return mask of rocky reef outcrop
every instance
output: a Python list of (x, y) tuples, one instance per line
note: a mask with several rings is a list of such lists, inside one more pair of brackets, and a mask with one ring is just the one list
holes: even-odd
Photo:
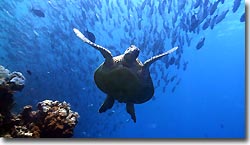
[(33, 110), (31, 105), (24, 106), (22, 112), (16, 115), (16, 114), (11, 113), (12, 106), (14, 105), (14, 101), (13, 96), (16, 91), (21, 91), (24, 87), (25, 81), (25, 77), (19, 72), (11, 72), (7, 69), (0, 65), (0, 137), (13, 138), (65, 138), (72, 137), (74, 129), (78, 122), (79, 114), (76, 112), (72, 111), (69, 103), (49, 100), (45, 100), (37, 104), (37, 110)]

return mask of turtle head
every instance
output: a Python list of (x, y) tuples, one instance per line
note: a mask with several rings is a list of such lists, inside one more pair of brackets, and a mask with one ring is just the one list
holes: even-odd
[(141, 50), (134, 45), (131, 45), (129, 48), (128, 47), (124, 53), (124, 58), (126, 62), (132, 62), (136, 60), (139, 54), (140, 51)]

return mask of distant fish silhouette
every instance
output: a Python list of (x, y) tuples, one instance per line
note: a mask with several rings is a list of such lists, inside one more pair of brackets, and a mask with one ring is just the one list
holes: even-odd
[(45, 17), (45, 16), (44, 12), (38, 9), (32, 8), (31, 11), (33, 14), (39, 17)]
[(242, 0), (234, 0), (233, 10), (232, 8), (233, 13), (235, 13), (238, 9), (240, 5), (241, 1)]
[(174, 64), (175, 60), (176, 59), (172, 56), (169, 61), (169, 64), (172, 65)]
[(204, 23), (202, 27), (203, 30), (205, 30), (209, 27), (211, 19), (212, 18), (208, 18)]
[(245, 22), (245, 13), (243, 13), (240, 19), (240, 22)]
[(215, 3), (211, 5), (210, 10), (210, 15), (213, 15), (215, 11), (216, 10), (218, 5), (220, 1), (219, 0), (215, 2), (213, 2)]
[(32, 75), (32, 72), (29, 70), (27, 70), (27, 73), (30, 75)]
[(174, 86), (171, 91), (173, 94), (176, 88), (176, 86)]
[(173, 76), (170, 78), (171, 83), (172, 82), (175, 80), (176, 76), (177, 75)]
[(218, 15), (217, 13), (211, 20), (210, 23), (210, 28), (213, 29), (215, 25)]
[(187, 61), (183, 63), (183, 71), (185, 71), (187, 69), (188, 61)]
[(91, 32), (90, 33), (87, 29), (85, 32), (84, 30), (84, 36), (87, 38), (91, 41), (95, 43), (96, 37), (95, 39), (95, 35)]
[(226, 10), (224, 11), (217, 17), (215, 23), (216, 21), (216, 24), (220, 23), (225, 17), (229, 11), (230, 10)]
[(198, 50), (204, 45), (205, 37), (202, 37), (198, 43), (197, 42), (196, 49)]

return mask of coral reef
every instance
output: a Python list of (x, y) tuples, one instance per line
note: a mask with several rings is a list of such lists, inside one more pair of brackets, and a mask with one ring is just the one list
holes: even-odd
[(19, 72), (12, 72), (11, 74), (9, 70), (4, 68), (4, 67), (0, 65), (0, 113), (2, 116), (6, 116), (6, 114), (9, 114), (9, 110), (12, 108), (14, 100), (13, 99), (13, 93), (17, 91), (21, 91), (22, 90), (24, 86), (25, 80), (24, 76)]
[(13, 138), (50, 138), (54, 137), (58, 138), (65, 137), (72, 137), (74, 128), (77, 125), (79, 116), (77, 112), (73, 112), (70, 107), (69, 103), (49, 100), (45, 100), (37, 104), (37, 110), (33, 112), (32, 106), (28, 105), (24, 107), (21, 113), (17, 115), (12, 114), (10, 111), (14, 104), (13, 95), (16, 91), (20, 91), (24, 88), (25, 78), (20, 72), (11, 72), (7, 69), (0, 65), (0, 137)]
[(36, 111), (32, 111), (32, 106), (26, 106), (24, 107), (22, 112), (13, 119), (15, 125), (11, 130), (10, 136), (15, 137), (33, 137), (50, 138), (54, 137), (58, 138), (65, 137), (72, 137), (74, 128), (78, 122), (78, 120), (79, 116), (77, 112), (73, 112), (70, 108), (69, 104), (65, 102), (60, 103), (59, 101), (44, 100), (44, 101), (38, 103), (37, 108), (39, 109)]
[(10, 129), (11, 124), (10, 126), (10, 124), (12, 116), (11, 112), (10, 111), (10, 110), (12, 107), (14, 103), (13, 96), (13, 94), (9, 93), (7, 90), (0, 87), (0, 136), (1, 136)]
[(7, 132), (11, 127), (11, 121), (12, 115), (10, 111), (14, 104), (13, 94), (17, 91), (21, 91), (23, 89), (25, 81), (25, 77), (19, 72), (12, 72), (12, 73), (7, 69), (0, 65), (0, 136), (1, 136)]
[(41, 101), (38, 105), (38, 108), (41, 113), (41, 116), (44, 116), (43, 128), (42, 129), (43, 131), (41, 135), (43, 137), (71, 137), (73, 134), (73, 130), (75, 126), (78, 122), (77, 119), (79, 118), (79, 114), (77, 112), (73, 112), (70, 108), (70, 105), (65, 102), (65, 101), (61, 103), (57, 101), (46, 100), (42, 102)]
[(1, 89), (5, 89), (9, 92), (12, 93), (16, 91), (21, 91), (23, 89), (25, 82), (25, 77), (21, 74), (23, 73), (13, 71), (11, 74), (9, 70), (4, 68), (4, 67), (0, 65), (0, 87)]

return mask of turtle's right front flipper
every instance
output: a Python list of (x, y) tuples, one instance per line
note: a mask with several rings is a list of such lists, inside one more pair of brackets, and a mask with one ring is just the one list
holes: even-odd
[(171, 49), (166, 52), (163, 53), (150, 58), (151, 59), (146, 60), (144, 63), (144, 67), (145, 69), (149, 69), (150, 65), (164, 56), (165, 56), (172, 53), (178, 49), (178, 47), (175, 47)]
[(112, 56), (111, 52), (107, 49), (103, 47), (92, 42), (81, 33), (78, 29), (74, 28), (73, 29), (73, 30), (78, 37), (83, 41), (96, 49), (101, 52), (101, 53), (106, 60), (107, 61), (112, 61)]

